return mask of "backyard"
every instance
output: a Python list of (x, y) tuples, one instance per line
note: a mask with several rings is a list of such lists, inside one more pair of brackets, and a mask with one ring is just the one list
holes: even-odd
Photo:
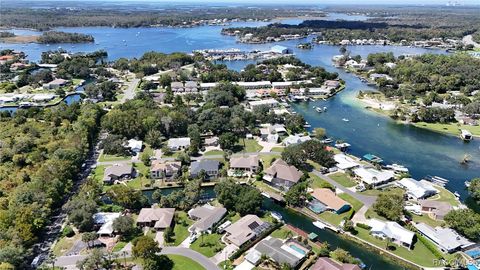
[(352, 207), (349, 211), (339, 214), (334, 213), (329, 211), (326, 211), (318, 215), (320, 218), (328, 222), (333, 225), (340, 225), (340, 224), (345, 218), (349, 219), (352, 215), (354, 211), (355, 212), (359, 210), (363, 205), (364, 204), (351, 196), (345, 193), (342, 193), (337, 196), (348, 202), (351, 206)]
[(198, 238), (195, 242), (190, 245), (190, 248), (206, 256), (207, 257), (212, 257), (217, 253), (221, 251), (225, 246), (225, 245), (221, 240), (222, 235), (214, 233), (212, 234), (203, 234), (200, 236)]

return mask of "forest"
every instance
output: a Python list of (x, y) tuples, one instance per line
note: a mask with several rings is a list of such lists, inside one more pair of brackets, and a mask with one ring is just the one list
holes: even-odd
[(79, 33), (71, 33), (55, 31), (48, 31), (41, 34), (38, 38), (37, 42), (43, 44), (67, 43), (83, 43), (94, 42), (94, 39), (92, 35), (88, 35)]

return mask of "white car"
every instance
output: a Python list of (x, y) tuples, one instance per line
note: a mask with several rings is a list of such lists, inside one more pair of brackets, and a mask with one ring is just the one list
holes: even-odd
[(194, 241), (195, 242), (198, 237), (198, 235), (197, 234), (192, 234), (190, 237), (189, 242), (191, 245)]

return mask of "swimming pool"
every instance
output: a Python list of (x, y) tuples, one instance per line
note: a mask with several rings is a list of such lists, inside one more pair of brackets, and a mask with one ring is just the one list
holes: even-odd
[(305, 254), (306, 256), (306, 252), (304, 250), (293, 244), (290, 244), (289, 247), (294, 250), (300, 254), (304, 256)]
[(307, 208), (313, 211), (314, 213), (319, 214), (325, 211), (327, 208), (326, 206), (317, 200), (315, 199), (312, 200), (312, 201), (308, 203)]

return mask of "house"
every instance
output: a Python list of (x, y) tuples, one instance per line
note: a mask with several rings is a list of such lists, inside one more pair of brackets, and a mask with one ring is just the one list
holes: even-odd
[(266, 256), (280, 265), (287, 264), (294, 269), (306, 256), (310, 250), (310, 248), (295, 240), (291, 239), (284, 241), (277, 238), (271, 237), (267, 237), (261, 241), (255, 246), (254, 250), (261, 254)]
[(120, 217), (121, 213), (104, 212), (100, 212), (93, 215), (94, 226), (99, 227), (97, 233), (101, 238), (102, 236), (111, 237), (114, 233), (113, 226), (113, 222), (116, 218)]
[(171, 88), (172, 92), (184, 92), (184, 86), (182, 82), (171, 82)]
[(452, 210), (453, 210), (453, 207), (447, 202), (443, 202), (435, 200), (420, 200), (419, 203), (421, 207), (421, 211), (425, 213), (431, 218), (437, 220), (443, 220), (446, 214)]
[(291, 50), (286, 47), (278, 45), (274, 45), (276, 46), (271, 47), (270, 51), (275, 53), (282, 54), (287, 54), (291, 53)]
[(241, 87), (242, 87), (247, 90), (265, 89), (269, 89), (273, 86), (272, 85), (270, 81), (259, 81), (255, 82), (235, 82), (233, 83)]
[(190, 166), (190, 176), (193, 178), (197, 177), (201, 171), (205, 172), (208, 179), (212, 179), (217, 178), (219, 169), (220, 162), (216, 160), (206, 159), (203, 159), (192, 162)]
[(438, 190), (434, 188), (434, 187), (431, 182), (424, 180), (417, 181), (417, 180), (410, 178), (404, 178), (400, 180), (397, 183), (401, 188), (405, 189), (408, 196), (417, 200), (422, 199), (424, 199), (434, 195), (438, 193)]
[(216, 136), (212, 136), (214, 137), (207, 138), (205, 139), (204, 144), (206, 146), (218, 146), (219, 144), (219, 138)]
[(336, 167), (341, 170), (345, 170), (354, 168), (360, 166), (360, 163), (357, 162), (352, 158), (342, 153), (338, 154), (335, 154), (333, 157), (334, 159), (337, 163)]
[(130, 164), (116, 164), (105, 169), (103, 181), (106, 184), (113, 184), (114, 181), (121, 180), (126, 180), (130, 179), (134, 176), (135, 172), (132, 165)]
[(53, 100), (56, 96), (57, 95), (51, 94), (36, 94), (32, 96), (32, 101), (37, 102), (45, 102)]
[(272, 144), (277, 144), (279, 139), (280, 138), (278, 134), (269, 134), (264, 141), (265, 141)]
[(258, 172), (260, 168), (260, 161), (258, 155), (250, 155), (248, 156), (232, 157), (230, 160), (230, 169), (235, 171), (239, 171), (246, 172), (252, 174), (253, 174)]
[(277, 100), (271, 98), (269, 99), (259, 100), (255, 101), (251, 101), (249, 102), (249, 106), (252, 110), (253, 109), (257, 107), (264, 106), (271, 107), (269, 108), (277, 107), (279, 103)]
[(319, 257), (313, 266), (310, 267), (309, 270), (361, 270), (361, 269), (358, 265), (352, 264), (341, 264), (327, 257)]
[(184, 138), (170, 138), (167, 143), (168, 148), (173, 151), (176, 151), (189, 148), (191, 143), (191, 142), (190, 138), (186, 137), (182, 137)]
[(151, 165), (150, 172), (150, 177), (153, 179), (165, 179), (172, 180), (176, 178), (179, 174), (181, 167), (181, 162), (167, 161), (158, 160), (154, 160)]
[(385, 74), (384, 74), (372, 73), (374, 74), (370, 74), (369, 78), (374, 81), (377, 81), (379, 79), (384, 79), (389, 81), (394, 80), (389, 75)]
[(265, 181), (270, 185), (274, 187), (282, 189), (287, 190), (291, 187), (298, 182), (303, 175), (303, 173), (293, 166), (288, 165), (286, 162), (281, 159), (276, 159), (269, 168), (265, 170), (263, 178), (264, 182)]
[(388, 238), (393, 242), (399, 245), (406, 246), (404, 247), (410, 248), (414, 239), (415, 233), (412, 232), (404, 228), (396, 222), (388, 221), (385, 222), (377, 219), (368, 219), (367, 225), (371, 227), (370, 232), (373, 236), (379, 237), (384, 239)]
[(143, 142), (139, 140), (131, 139), (127, 141), (127, 147), (131, 149), (134, 153), (138, 153), (141, 152), (143, 146)]
[(55, 79), (50, 82), (45, 84), (43, 84), (43, 88), (46, 89), (57, 89), (61, 87), (66, 86), (69, 82), (68, 80), (60, 79)]
[(291, 135), (286, 138), (283, 140), (283, 144), (286, 146), (293, 145), (305, 142), (311, 140), (311, 137), (307, 135), (308, 136), (304, 136), (302, 135), (297, 134), (295, 135)]
[(337, 196), (335, 192), (327, 188), (317, 188), (313, 190), (312, 194), (313, 198), (325, 206), (326, 210), (329, 210), (335, 212), (336, 214), (340, 214), (347, 211), (351, 209), (351, 205), (341, 198)]
[(217, 85), (217, 83), (200, 83), (200, 90), (205, 91), (211, 90), (212, 89), (216, 87)]
[(188, 213), (189, 217), (197, 221), (190, 226), (188, 230), (192, 233), (201, 233), (211, 231), (212, 227), (220, 221), (221, 221), (223, 217), (227, 211), (224, 207), (216, 207), (206, 204), (205, 205), (196, 207), (197, 208), (191, 209)]
[(330, 88), (334, 89), (339, 87), (340, 86), (340, 82), (336, 80), (327, 80), (324, 82), (324, 86), (328, 87), (326, 88)]
[(391, 69), (395, 68), (397, 65), (396, 63), (388, 62), (384, 64), (385, 66)]
[(438, 248), (444, 252), (452, 253), (461, 250), (463, 250), (475, 244), (464, 237), (460, 235), (455, 231), (449, 228), (445, 228), (439, 227), (433, 228), (428, 225), (424, 223), (413, 223), (414, 227), (418, 230), (419, 233), (434, 243)]
[(374, 168), (370, 167), (360, 167), (353, 169), (353, 172), (357, 177), (360, 180), (364, 183), (373, 187), (376, 187), (386, 183), (393, 180), (395, 175), (393, 171), (383, 170), (378, 170)]
[(136, 223), (138, 227), (148, 227), (153, 228), (158, 231), (165, 229), (171, 226), (175, 212), (175, 208), (155, 208), (142, 208), (137, 218)]
[(240, 247), (246, 242), (255, 238), (270, 227), (270, 224), (261, 220), (258, 216), (254, 215), (246, 215), (225, 229), (226, 232), (225, 239), (228, 242), (233, 244), (238, 247)]
[(195, 93), (193, 92), (198, 92), (198, 83), (195, 81), (187, 81), (185, 82), (184, 91), (186, 92)]

